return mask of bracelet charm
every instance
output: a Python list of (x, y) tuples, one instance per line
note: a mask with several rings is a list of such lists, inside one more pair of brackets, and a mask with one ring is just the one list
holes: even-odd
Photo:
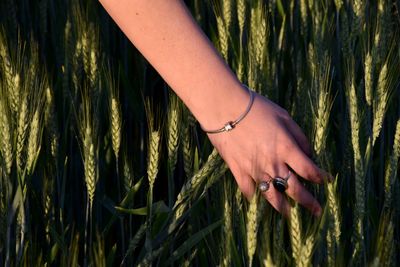
[(202, 129), (207, 133), (212, 134), (226, 132), (233, 130), (240, 121), (247, 115), (251, 108), (254, 101), (254, 95), (250, 88), (248, 86), (244, 85), (247, 89), (249, 93), (250, 97), (250, 100), (248, 105), (244, 113), (241, 114), (236, 120), (232, 121), (228, 121), (222, 128), (215, 130), (206, 130)]
[(232, 121), (231, 121), (227, 123), (226, 123), (224, 127), (225, 131), (230, 131), (235, 127)]

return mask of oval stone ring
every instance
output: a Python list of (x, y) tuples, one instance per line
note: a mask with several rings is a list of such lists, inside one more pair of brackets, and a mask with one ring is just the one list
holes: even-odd
[(259, 189), (261, 192), (265, 192), (269, 189), (270, 185), (270, 182), (268, 181), (263, 181), (258, 184)]
[(291, 175), (291, 171), (289, 169), (289, 172), (287, 176), (282, 178), (283, 177), (277, 177), (273, 178), (272, 182), (275, 189), (282, 193), (288, 188), (288, 182), (287, 182)]

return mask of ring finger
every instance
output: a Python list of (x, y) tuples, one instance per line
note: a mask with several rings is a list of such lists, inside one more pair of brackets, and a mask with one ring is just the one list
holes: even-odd
[[(271, 177), (267, 174), (266, 173), (263, 177), (262, 181), (259, 182), (258, 185), (261, 193), (264, 197), (274, 208), (276, 210), (281, 213), (286, 217), (290, 217), (290, 205), (284, 195), (283, 195), (276, 190), (273, 186)], [(266, 190), (261, 190), (260, 186), (261, 182), (266, 182), (267, 186)]]
[[(309, 191), (302, 185), (297, 176), (293, 171), (290, 171), (286, 165), (284, 165), (277, 168), (277, 171), (273, 172), (273, 177), (279, 177), (284, 178), (288, 177), (286, 180), (287, 184), (287, 188), (285, 192), (288, 196), (301, 205), (305, 207), (311, 211), (314, 215), (319, 216), (322, 210), (320, 205), (317, 200), (313, 197)], [(283, 197), (283, 194), (279, 192), (276, 189), (273, 184), (273, 181), (271, 181), (270, 189), (274, 189), (275, 192)], [(289, 176), (289, 171), (291, 172)]]

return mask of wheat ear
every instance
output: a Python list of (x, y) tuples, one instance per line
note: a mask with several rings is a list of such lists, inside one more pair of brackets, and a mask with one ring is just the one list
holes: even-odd
[(59, 133), (57, 123), (57, 116), (54, 102), (54, 98), (53, 93), (49, 86), (47, 86), (45, 92), (46, 99), (45, 110), (45, 123), (48, 129), (50, 136), (50, 140), (51, 154), (56, 160), (58, 153), (59, 137)]
[(228, 32), (223, 19), (221, 16), (217, 16), (217, 25), (219, 40), (220, 50), (223, 57), (227, 62), (228, 59)]
[(189, 180), (185, 183), (177, 197), (177, 198), (176, 202), (174, 206), (176, 207), (182, 203), (204, 180), (222, 163), (222, 160), (219, 155), (216, 149), (215, 148), (209, 156), (206, 162), (198, 172)]
[(223, 197), (224, 205), (224, 215), (223, 219), (224, 219), (222, 236), (222, 240), (225, 240), (223, 248), (223, 252), (222, 263), (223, 266), (230, 266), (231, 264), (231, 251), (230, 247), (231, 243), (231, 239), (233, 238), (232, 231), (232, 207), (230, 203), (230, 197), (231, 189), (229, 181), (228, 182), (225, 178), (224, 183), (224, 199)]
[(85, 179), (89, 200), (90, 210), (93, 205), (93, 201), (94, 199), (97, 180), (96, 161), (96, 153), (93, 138), (92, 131), (92, 127), (88, 120), (85, 127), (83, 143), (84, 143), (83, 151), (84, 153), (84, 169)]
[(26, 135), (27, 137), (29, 123), (28, 122), (28, 97), (27, 93), (25, 93), (22, 98), (22, 102), (20, 105), (20, 110), (18, 115), (17, 130), (17, 134), (16, 155), (16, 159), (17, 167), (19, 172), (22, 171), (24, 163), (23, 152), (23, 150), (25, 145)]
[(364, 67), (365, 71), (364, 75), (365, 85), (365, 93), (366, 101), (369, 107), (373, 106), (372, 105), (373, 95), (373, 90), (374, 70), (374, 64), (372, 64), (372, 58), (371, 53), (367, 53), (364, 63)]
[(374, 114), (373, 118), (372, 137), (372, 144), (374, 145), (376, 140), (380, 133), (382, 126), (387, 107), (389, 94), (388, 66), (387, 61), (383, 66), (380, 72), (377, 87), (377, 96), (374, 100), (373, 104)]
[(302, 246), (301, 227), (300, 210), (298, 206), (297, 205), (291, 209), (290, 228), (290, 235), (292, 251), (292, 255), (295, 260), (296, 264), (300, 263), (301, 259), (301, 252)]
[(158, 131), (153, 131), (150, 136), (149, 150), (149, 154), (147, 172), (149, 184), (151, 188), (153, 187), (158, 171), (159, 166), (160, 150), (159, 152), (160, 144), (160, 135)]
[(298, 266), (303, 267), (313, 266), (312, 265), (312, 257), (314, 249), (315, 243), (315, 239), (314, 235), (311, 235), (306, 238), (305, 243), (301, 250), (301, 256), (300, 261)]
[(11, 173), (11, 170), (13, 162), (13, 154), (11, 141), (12, 137), (11, 123), (9, 119), (10, 118), (9, 114), (10, 114), (4, 100), (0, 99), (0, 129), (1, 127), (0, 136), (1, 140), (0, 141), (0, 145), (2, 156), (4, 163), (5, 170), (8, 175)]
[(398, 168), (398, 162), (400, 155), (400, 118), (397, 122), (396, 127), (393, 146), (393, 151), (386, 169), (385, 178), (385, 185), (384, 189), (385, 193), (384, 207), (387, 208), (391, 207), (392, 203), (392, 196), (394, 192), (394, 185), (396, 181), (397, 174)]
[(41, 145), (41, 139), (42, 127), (41, 120), (40, 116), (41, 116), (39, 108), (37, 108), (34, 114), (32, 119), (32, 123), (30, 125), (30, 131), (28, 140), (27, 159), (27, 170), (28, 174), (31, 174), (36, 164), (37, 159), (40, 151)]
[(188, 120), (185, 120), (183, 130), (181, 134), (182, 145), (183, 159), (184, 170), (187, 178), (188, 178), (192, 177), (193, 173), (193, 162), (191, 138), (190, 126)]
[(361, 121), (358, 107), (356, 91), (353, 77), (349, 77), (350, 80), (348, 86), (348, 94), (347, 94), (349, 106), (349, 111), (351, 130), (351, 139), (353, 150), (354, 157), (355, 179), (355, 194), (356, 198), (355, 205), (355, 212), (354, 227), (356, 230), (354, 240), (355, 244), (355, 248), (353, 252), (353, 257), (358, 262), (359, 257), (363, 252), (364, 247), (363, 243), (364, 231), (363, 223), (365, 211), (365, 185), (364, 164), (363, 159), (361, 155), (360, 140), (359, 136), (360, 130), (360, 121)]
[(247, 246), (248, 266), (252, 266), (254, 254), (256, 249), (257, 239), (257, 232), (258, 228), (257, 219), (257, 211), (258, 201), (259, 197), (258, 194), (254, 194), (249, 204), (249, 205), (246, 216), (247, 218), (246, 224), (247, 228), (246, 234)]
[(116, 97), (112, 97), (111, 102), (111, 127), (112, 143), (112, 147), (116, 158), (118, 161), (120, 148), (121, 140), (121, 127), (122, 129), (121, 109), (118, 101)]
[(171, 172), (173, 173), (177, 160), (178, 155), (179, 137), (179, 128), (180, 112), (178, 102), (175, 97), (171, 101), (170, 110), (168, 118), (168, 155), (169, 163), (171, 168)]

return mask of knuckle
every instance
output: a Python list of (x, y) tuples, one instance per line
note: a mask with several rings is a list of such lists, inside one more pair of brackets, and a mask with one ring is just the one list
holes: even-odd
[(295, 152), (296, 148), (296, 144), (294, 144), (293, 139), (292, 141), (289, 137), (285, 139), (284, 142), (281, 142), (281, 148), (280, 148), (285, 155), (290, 155)]

